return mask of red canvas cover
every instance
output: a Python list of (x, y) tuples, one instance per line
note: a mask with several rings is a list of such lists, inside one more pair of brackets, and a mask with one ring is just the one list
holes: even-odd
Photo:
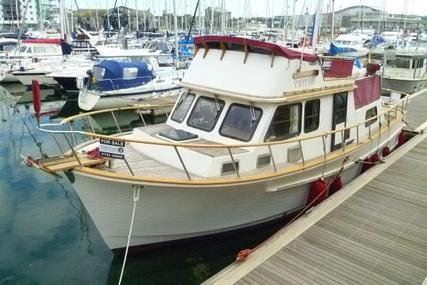
[(314, 62), (317, 60), (317, 56), (307, 53), (303, 53), (272, 43), (254, 40), (249, 39), (245, 38), (225, 36), (199, 36), (194, 39), (195, 45), (200, 45), (204, 43), (216, 42), (231, 43), (235, 44), (246, 45), (250, 47), (259, 48), (267, 50), (273, 54), (291, 59), (300, 59), (302, 54), (302, 60), (310, 62)]
[(327, 58), (323, 60), (322, 67), (323, 73), (325, 78), (342, 78), (349, 77), (352, 75), (353, 65), (353, 59), (335, 58)]
[(21, 41), (24, 43), (34, 43), (51, 44), (55, 44), (59, 45), (63, 40), (59, 38), (54, 38), (50, 39), (51, 38), (47, 39), (28, 39)]
[(380, 80), (379, 76), (371, 76), (357, 80), (356, 79), (356, 84), (357, 88), (354, 90), (354, 94), (355, 108), (357, 109), (362, 107), (379, 99), (381, 91)]

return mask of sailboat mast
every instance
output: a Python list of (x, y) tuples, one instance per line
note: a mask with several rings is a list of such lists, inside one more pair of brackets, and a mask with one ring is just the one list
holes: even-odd
[(176, 4), (176, 0), (173, 0), (173, 5), (174, 21), (174, 25), (175, 43), (175, 59), (178, 60), (178, 34), (177, 29), (178, 31), (177, 17)]
[(15, 0), (15, 8), (16, 14), (17, 28), (19, 31), (20, 27), (19, 18), (18, 9), (19, 5), (18, 7), (18, 0)]
[(60, 26), (61, 34), (61, 38), (64, 38), (65, 33), (64, 16), (64, 0), (60, 0), (59, 3), (59, 8)]
[(335, 40), (334, 39), (334, 4), (335, 0), (332, 0), (332, 4), (331, 8), (332, 12), (331, 23), (331, 41)]
[(136, 29), (138, 32), (139, 28), (139, 13), (137, 4), (137, 0), (135, 0), (135, 9), (136, 25)]

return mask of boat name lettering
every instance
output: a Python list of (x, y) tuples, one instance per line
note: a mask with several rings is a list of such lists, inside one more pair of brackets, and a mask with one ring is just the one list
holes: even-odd
[(311, 77), (302, 79), (294, 80), (295, 88), (307, 87), (314, 84), (315, 82), (315, 76), (313, 76)]

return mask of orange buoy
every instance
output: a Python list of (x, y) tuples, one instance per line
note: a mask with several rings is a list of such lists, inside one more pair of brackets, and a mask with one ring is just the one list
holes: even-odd
[(40, 86), (38, 81), (36, 80), (32, 80), (32, 89), (33, 105), (35, 113), (36, 118), (38, 122), (39, 122), (41, 107), (41, 99)]
[(390, 148), (387, 146), (383, 148), (382, 151), (382, 156), (384, 157), (388, 156), (391, 152)]
[(340, 190), (343, 186), (343, 182), (342, 181), (341, 176), (337, 176), (332, 182), (329, 188), (329, 195), (331, 195), (335, 193)]
[(307, 201), (307, 205), (315, 206), (327, 198), (328, 192), (327, 190), (328, 186), (326, 182), (326, 181), (321, 178), (317, 179), (318, 180), (313, 181), (310, 187), (310, 190)]
[(236, 261), (242, 261), (246, 260), (249, 255), (253, 253), (254, 250), (252, 249), (243, 249), (245, 250), (240, 250), (236, 257)]

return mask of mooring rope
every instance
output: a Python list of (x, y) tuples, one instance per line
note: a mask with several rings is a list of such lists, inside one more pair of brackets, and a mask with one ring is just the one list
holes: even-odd
[(140, 195), (141, 186), (137, 185), (133, 185), (133, 208), (132, 213), (129, 230), (126, 248), (123, 262), (122, 266), (119, 280), (118, 284), (121, 285), (122, 280), (125, 268), (128, 252), (130, 244), (131, 236), (133, 228), (134, 221), (136, 208), (137, 202), (139, 201)]

